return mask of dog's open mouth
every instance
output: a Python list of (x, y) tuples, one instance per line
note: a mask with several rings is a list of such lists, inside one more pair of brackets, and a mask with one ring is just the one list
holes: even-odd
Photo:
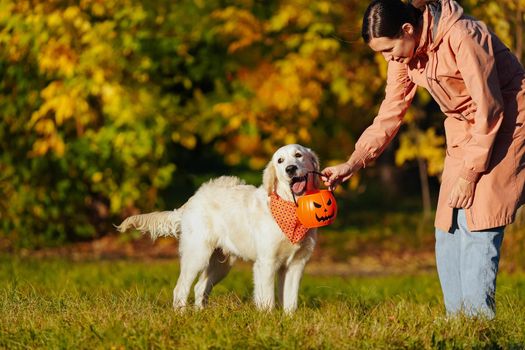
[(307, 180), (307, 175), (304, 175), (306, 176), (292, 178), (290, 185), (292, 192), (296, 195), (301, 195), (305, 192), (306, 188)]

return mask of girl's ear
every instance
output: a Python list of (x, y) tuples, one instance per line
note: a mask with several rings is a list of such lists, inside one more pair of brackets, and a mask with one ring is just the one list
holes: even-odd
[(272, 161), (270, 161), (264, 170), (263, 175), (263, 183), (262, 185), (266, 190), (269, 196), (271, 194), (274, 192), (276, 188), (276, 181), (277, 181), (275, 168)]
[(410, 23), (404, 23), (401, 27), (404, 33), (410, 35), (414, 35), (415, 31), (415, 30), (414, 26)]

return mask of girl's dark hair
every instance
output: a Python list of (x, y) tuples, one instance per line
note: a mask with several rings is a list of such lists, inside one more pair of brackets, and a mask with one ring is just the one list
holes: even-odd
[(362, 36), (365, 42), (369, 43), (371, 39), (380, 37), (397, 38), (401, 36), (402, 32), (402, 24), (409, 23), (417, 27), (422, 14), (421, 8), (429, 1), (421, 0), (417, 0), (410, 4), (405, 3), (400, 0), (373, 0), (367, 8), (363, 17), (362, 32)]

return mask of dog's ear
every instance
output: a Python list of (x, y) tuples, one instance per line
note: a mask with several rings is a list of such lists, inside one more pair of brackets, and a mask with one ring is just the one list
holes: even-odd
[[(318, 157), (315, 152), (314, 152), (310, 149), (308, 149), (308, 153), (314, 169), (317, 172), (321, 171), (320, 170), (320, 162)], [(314, 184), (315, 188), (319, 188), (320, 184), (319, 183), (319, 176), (314, 176)]]
[(310, 157), (310, 159), (312, 163), (315, 170), (316, 171), (320, 171), (320, 162), (318, 157), (315, 152), (311, 151), (313, 150), (308, 149)]
[(269, 195), (275, 191), (276, 183), (277, 179), (276, 175), (276, 171), (274, 165), (272, 161), (270, 161), (264, 170), (263, 175), (263, 186), (266, 190)]

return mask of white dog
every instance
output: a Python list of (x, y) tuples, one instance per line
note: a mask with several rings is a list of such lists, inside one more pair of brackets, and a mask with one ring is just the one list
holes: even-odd
[(153, 239), (159, 236), (174, 236), (180, 238), (179, 249), (181, 270), (173, 295), (173, 307), (178, 308), (185, 307), (192, 283), (200, 272), (200, 277), (194, 288), (196, 308), (203, 307), (213, 287), (226, 276), (237, 257), (254, 262), (254, 301), (257, 308), (266, 310), (275, 307), (274, 284), (276, 272), (278, 273), (278, 292), (279, 300), (285, 312), (293, 312), (297, 307), (299, 286), (305, 265), (312, 253), (317, 239), (316, 229), (308, 229), (303, 239), (294, 244), (287, 238), (272, 215), (270, 208), (270, 198), (276, 194), (283, 200), (293, 203), (295, 197), (303, 195), (306, 191), (318, 186), (317, 178), (308, 172), (319, 171), (319, 160), (315, 153), (302, 145), (292, 144), (283, 147), (276, 151), (263, 173), (263, 184), (258, 188), (246, 184), (238, 178), (225, 176), (206, 182), (179, 210), (159, 212), (128, 217), (117, 229), (121, 232), (134, 228), (143, 232), (149, 232)]

